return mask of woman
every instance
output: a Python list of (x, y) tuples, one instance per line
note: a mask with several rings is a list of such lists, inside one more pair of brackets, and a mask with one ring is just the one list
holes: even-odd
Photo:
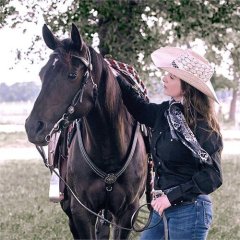
[(118, 76), (117, 78), (122, 91), (123, 100), (129, 111), (133, 115), (135, 119), (151, 128), (152, 132), (151, 149), (153, 157), (155, 174), (154, 185), (154, 190), (162, 190), (164, 194), (152, 200), (151, 204), (156, 214), (154, 214), (151, 222), (151, 226), (156, 225), (160, 220), (160, 224), (155, 227), (145, 231), (141, 234), (141, 239), (164, 239), (164, 224), (161, 217), (163, 214), (167, 221), (168, 235), (169, 239), (206, 239), (212, 220), (212, 203), (208, 195), (222, 185), (222, 173), (220, 163), (222, 147), (222, 140), (218, 123), (213, 112), (213, 100), (218, 102), (215, 92), (211, 84), (210, 79), (213, 74), (213, 69), (207, 60), (191, 50), (183, 50), (179, 48), (169, 47), (163, 47), (153, 52), (151, 56), (154, 64), (159, 68), (168, 72), (163, 78), (164, 93), (172, 98), (169, 100), (160, 104), (148, 103), (142, 98), (138, 94), (133, 88)]

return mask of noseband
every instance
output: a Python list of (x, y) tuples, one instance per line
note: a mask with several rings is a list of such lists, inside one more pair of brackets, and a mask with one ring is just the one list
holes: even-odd
[[(51, 131), (50, 132), (45, 138), (46, 141), (49, 142), (53, 134), (57, 132), (62, 128), (64, 128), (68, 126), (70, 122), (69, 119), (70, 115), (72, 115), (75, 111), (76, 105), (79, 103), (77, 102), (82, 103), (83, 94), (85, 89), (85, 87), (89, 79), (90, 78), (93, 88), (93, 99), (94, 105), (96, 104), (97, 92), (98, 91), (96, 82), (95, 84), (94, 82), (91, 74), (92, 68), (91, 57), (90, 52), (88, 47), (87, 49), (87, 53), (88, 59), (85, 58), (80, 56), (75, 55), (71, 55), (71, 58), (75, 58), (80, 60), (85, 66), (86, 67), (86, 71), (82, 78), (79, 90), (77, 92), (74, 96), (72, 101), (70, 105), (67, 109), (67, 110), (62, 116), (55, 124)], [(58, 53), (52, 53), (52, 55), (58, 55)], [(55, 65), (56, 61), (54, 61), (53, 66)]]

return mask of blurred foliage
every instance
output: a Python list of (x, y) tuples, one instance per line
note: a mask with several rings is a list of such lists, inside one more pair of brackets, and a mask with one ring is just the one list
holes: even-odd
[[(208, 58), (218, 66), (222, 61), (222, 51), (228, 51), (233, 62), (229, 68), (229, 72), (233, 71), (237, 73), (236, 78), (240, 77), (238, 58), (240, 52), (239, 41), (239, 0), (210, 0), (163, 0), (159, 1), (153, 0), (77, 0), (73, 1), (69, 0), (65, 0), (61, 1), (57, 0), (49, 1), (19, 0), (20, 3), (25, 5), (28, 10), (24, 16), (18, 17), (11, 13), (12, 17), (12, 25), (14, 26), (25, 21), (37, 21), (36, 15), (43, 12), (46, 23), (59, 35), (69, 30), (69, 27), (73, 21), (79, 28), (86, 41), (91, 45), (93, 38), (99, 37), (100, 42), (98, 48), (103, 55), (108, 54), (121, 61), (134, 65), (146, 81), (148, 80), (148, 74), (142, 74), (150, 70), (150, 53), (158, 47), (168, 45), (193, 47), (195, 39), (200, 39), (204, 41), (207, 50)], [(2, 6), (6, 5), (9, 1), (2, 1)]]
[(226, 55), (229, 55), (229, 67), (224, 70), (229, 72), (233, 79), (232, 83), (227, 83), (226, 78), (222, 76), (215, 77), (215, 88), (233, 88), (235, 92), (233, 101), (236, 103), (236, 96), (238, 95), (240, 83), (240, 65), (239, 61), (240, 49), (240, 4), (239, 0), (147, 0), (55, 0), (41, 0), (37, 1), (33, 0), (19, 0), (20, 4), (25, 4), (28, 10), (24, 17), (18, 17), (12, 13), (12, 26), (25, 21), (37, 21), (36, 14), (44, 14), (45, 21), (59, 36), (68, 31), (72, 21), (79, 27), (81, 33), (88, 44), (92, 44), (97, 39), (99, 39), (98, 49), (104, 55), (109, 54), (118, 60), (134, 65), (146, 83), (153, 80), (149, 76), (149, 72), (155, 73), (156, 70), (150, 65), (151, 61), (150, 56), (151, 52), (159, 47), (168, 45), (177, 46), (193, 47), (197, 44), (194, 40), (201, 39), (207, 52), (206, 57), (213, 63), (218, 66), (223, 62)]
[[(142, 68), (147, 68), (149, 61), (149, 57), (155, 44), (159, 44), (163, 45), (166, 41), (167, 35), (164, 36), (164, 40), (160, 41), (159, 32), (155, 29), (147, 24), (148, 20), (155, 24), (158, 20), (155, 15), (150, 9), (145, 1), (116, 1), (102, 1), (92, 0), (75, 1), (68, 7), (67, 11), (56, 15), (50, 15), (46, 12), (45, 17), (46, 21), (56, 32), (60, 29), (66, 32), (73, 21), (79, 28), (86, 41), (91, 44), (94, 37), (99, 37), (99, 43), (98, 48), (102, 55), (111, 55), (114, 59), (134, 65), (137, 70), (142, 74), (143, 74)], [(52, 3), (51, 8), (56, 8), (56, 4)], [(140, 56), (146, 56), (143, 58)]]
[[(45, 14), (46, 22), (55, 30), (63, 29), (65, 32), (72, 21), (77, 24), (90, 44), (96, 32), (100, 40), (99, 49), (103, 55), (108, 54), (121, 61), (127, 62), (134, 65), (139, 71), (148, 69), (149, 59), (150, 53), (158, 47), (168, 45), (187, 45), (189, 48), (197, 37), (205, 42), (209, 58), (217, 65), (221, 63), (222, 59), (220, 51), (229, 51), (232, 59), (232, 54), (237, 54), (240, 50), (238, 39), (239, 39), (239, 0), (226, 1), (178, 0), (164, 0), (160, 1), (152, 0), (148, 1), (138, 0), (119, 0), (111, 1), (107, 0), (103, 1), (99, 0), (79, 0), (74, 2), (68, 8), (66, 12), (60, 13), (56, 15)], [(239, 79), (239, 64), (233, 61), (233, 66), (228, 70), (238, 72), (237, 76)], [(56, 9), (58, 4), (54, 3), (50, 6)], [(143, 55), (143, 61), (139, 61), (139, 55)]]
[(13, 14), (15, 10), (15, 8), (14, 7), (9, 5), (10, 0), (0, 0), (0, 27), (4, 26), (6, 23), (6, 19), (8, 16)]
[(212, 84), (214, 85), (216, 89), (233, 89), (237, 87), (236, 84), (236, 82), (232, 81), (230, 81), (225, 77), (221, 75), (218, 75), (214, 74), (211, 80)]

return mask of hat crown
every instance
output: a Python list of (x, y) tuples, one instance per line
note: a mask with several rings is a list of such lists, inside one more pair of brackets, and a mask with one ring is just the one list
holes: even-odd
[(214, 72), (214, 70), (210, 63), (206, 59), (190, 49), (184, 50), (180, 48), (167, 46), (168, 47), (162, 47), (154, 51), (151, 55), (152, 59), (154, 63), (157, 67), (167, 71), (170, 73), (175, 75), (182, 80), (186, 82), (197, 89), (216, 101), (219, 102), (217, 98), (216, 94), (210, 80)]
[(184, 51), (183, 52), (183, 53), (175, 59), (172, 61), (172, 65), (174, 68), (178, 68), (188, 72), (194, 75), (204, 82), (208, 82), (211, 78), (214, 72), (213, 68), (207, 60), (189, 49)]

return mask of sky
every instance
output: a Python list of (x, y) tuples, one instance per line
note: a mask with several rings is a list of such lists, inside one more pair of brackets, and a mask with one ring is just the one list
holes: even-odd
[[(29, 57), (24, 55), (24, 52), (28, 51), (28, 49), (31, 45), (32, 41), (36, 35), (41, 35), (42, 31), (42, 27), (45, 22), (41, 10), (41, 8), (47, 9), (49, 4), (53, 1), (47, 0), (42, 1), (36, 0), (21, 1), (15, 0), (11, 0), (10, 5), (14, 6), (18, 12), (18, 17), (22, 17), (31, 11), (31, 6), (28, 10), (26, 4), (38, 5), (37, 9), (34, 13), (34, 18), (37, 20), (36, 23), (32, 22), (26, 22), (18, 24), (13, 30), (10, 26), (13, 21), (11, 17), (7, 18), (8, 25), (0, 29), (0, 40), (1, 38), (0, 51), (1, 55), (0, 58), (1, 74), (0, 83), (5, 83), (11, 85), (16, 82), (24, 82), (33, 81), (40, 84), (40, 80), (38, 74), (41, 68), (47, 61), (51, 50), (47, 48), (42, 40), (36, 42), (36, 49), (40, 49), (42, 56), (45, 60), (40, 60), (35, 52), (32, 52)], [(23, 52), (21, 61), (16, 60), (18, 49)], [(66, 5), (61, 7), (61, 11), (65, 11), (71, 1), (72, 0), (67, 0)], [(35, 59), (34, 63), (31, 63), (30, 58)], [(27, 30), (23, 33), (24, 28)]]
[[(27, 59), (22, 59), (18, 63), (16, 59), (17, 53), (17, 49), (27, 51), (28, 47), (31, 46), (31, 37), (29, 33), (23, 34), (21, 29), (10, 29), (8, 27), (0, 30), (0, 36), (1, 40), (0, 49), (1, 55), (0, 59), (1, 69), (1, 76), (0, 83), (4, 82), (9, 85), (10, 85), (16, 82), (38, 81), (38, 73), (41, 67), (44, 63), (44, 61), (38, 61), (33, 64)], [(33, 24), (29, 24), (29, 30), (31, 27), (32, 31), (41, 32), (41, 24), (37, 25)]]
[[(8, 26), (0, 29), (0, 37), (1, 41), (0, 48), (1, 57), (0, 58), (1, 70), (1, 74), (0, 83), (5, 83), (9, 85), (18, 82), (24, 82), (33, 81), (40, 84), (38, 73), (47, 60), (51, 50), (47, 49), (43, 41), (41, 40), (36, 43), (36, 49), (40, 49), (44, 60), (37, 59), (35, 51), (28, 56), (24, 56), (24, 52), (26, 52), (31, 44), (33, 38), (37, 35), (41, 35), (42, 29), (44, 22), (41, 12), (40, 12), (34, 16), (37, 18), (37, 23), (31, 22), (27, 22), (20, 24), (15, 28), (13, 29)], [(13, 0), (12, 2), (22, 16), (28, 11), (25, 6), (20, 4), (19, 1)], [(204, 48), (200, 40), (197, 40), (193, 50), (194, 50), (203, 55), (205, 54)], [(226, 59), (226, 63), (224, 63), (222, 67), (217, 69), (217, 73), (222, 73), (227, 77), (227, 72), (221, 69), (227, 69), (227, 56)], [(16, 59), (18, 49), (23, 52), (21, 60), (17, 62)], [(29, 59), (30, 58), (35, 59), (33, 64)], [(25, 33), (22, 32), (25, 27), (27, 29)], [(45, 6), (48, 1), (44, 1)], [(11, 19), (9, 19), (9, 23), (11, 23)], [(64, 8), (61, 9), (64, 11)]]

